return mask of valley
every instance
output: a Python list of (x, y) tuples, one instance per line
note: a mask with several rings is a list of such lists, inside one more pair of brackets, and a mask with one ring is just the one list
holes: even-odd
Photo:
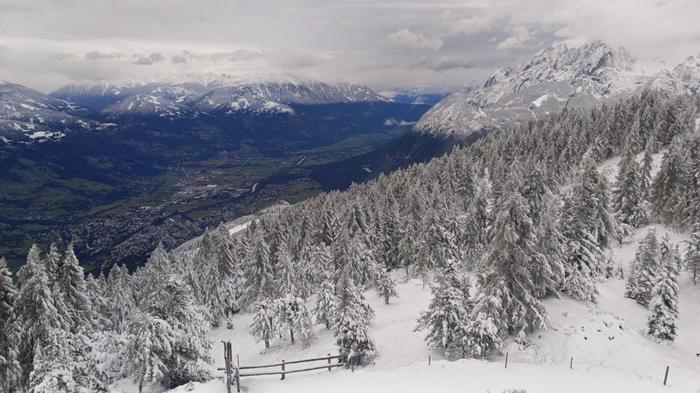
[(15, 268), (23, 263), (27, 249), (33, 242), (74, 242), (79, 256), (88, 263), (86, 270), (108, 268), (117, 263), (134, 267), (142, 264), (157, 242), (171, 248), (224, 221), (256, 211), (278, 201), (297, 202), (323, 191), (346, 188), (351, 182), (365, 181), (375, 175), (371, 168), (379, 162), (363, 155), (384, 149), (407, 131), (407, 125), (386, 124), (386, 119), (397, 118), (415, 122), (429, 106), (383, 102), (313, 105), (294, 105), (295, 115), (268, 115), (252, 118), (247, 115), (184, 119), (174, 122), (151, 117), (124, 117), (110, 130), (68, 134), (58, 141), (4, 146), (0, 150), (0, 185), (5, 191), (0, 198), (0, 251)]

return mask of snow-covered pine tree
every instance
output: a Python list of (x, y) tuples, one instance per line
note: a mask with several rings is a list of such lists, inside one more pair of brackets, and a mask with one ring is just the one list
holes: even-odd
[(654, 229), (650, 229), (645, 237), (640, 243), (631, 266), (631, 271), (626, 285), (625, 296), (635, 300), (642, 305), (647, 306), (651, 298), (653, 288), (657, 280), (657, 275), (660, 267), (659, 262), (659, 256), (660, 252), (657, 237)]
[(255, 304), (256, 310), (252, 322), (248, 329), (250, 333), (258, 342), (263, 341), (267, 350), (270, 346), (270, 343), (278, 332), (278, 327), (276, 323), (275, 308), (271, 302), (263, 300), (258, 302)]
[[(478, 298), (483, 294), (488, 297), (498, 293), (502, 311), (499, 316), (503, 318), (502, 322), (506, 328), (506, 333), (517, 334), (526, 329), (532, 330), (545, 327), (547, 315), (544, 305), (537, 299), (538, 285), (533, 281), (535, 268), (541, 254), (536, 249), (535, 229), (530, 218), (527, 202), (520, 192), (516, 170), (504, 188), (503, 193), (495, 208), (495, 215), (490, 234), (491, 242), (482, 264), (485, 270), (479, 276)], [(487, 310), (480, 310), (478, 302), (474, 313), (485, 313)]]
[(687, 270), (691, 273), (694, 285), (697, 285), (698, 276), (700, 273), (700, 224), (694, 225), (695, 230), (691, 236), (690, 242), (689, 240), (685, 258), (685, 266)]
[(13, 308), (18, 294), (13, 282), (11, 273), (4, 258), (0, 258), (0, 391), (9, 392), (18, 384), (21, 371), (18, 359), (19, 354), (17, 344), (18, 332), (14, 323), (15, 317), (13, 312)]
[(275, 301), (278, 326), (280, 330), (286, 330), (289, 332), (291, 344), (295, 344), (295, 337), (299, 339), (303, 345), (308, 345), (314, 336), (313, 329), (313, 325), (310, 314), (307, 309), (305, 302), (302, 298), (288, 294), (283, 297)]
[(20, 287), (15, 305), (16, 329), (20, 332), (19, 341), (19, 361), (22, 371), (21, 385), (27, 386), (29, 381), (29, 375), (33, 367), (34, 349), (46, 343), (52, 330), (61, 330), (69, 326), (66, 320), (57, 312), (45, 269), (45, 265), (42, 261), (38, 245), (33, 245), (29, 251), (26, 262), (18, 272)]
[(151, 382), (160, 382), (168, 372), (166, 362), (172, 355), (172, 343), (177, 335), (167, 321), (144, 312), (136, 311), (129, 316), (127, 331), (128, 338), (123, 357), (125, 361), (123, 365), (125, 374), (132, 378), (139, 388), (139, 393), (141, 393), (144, 383)]
[(196, 304), (192, 291), (179, 276), (171, 273), (160, 277), (160, 283), (149, 298), (140, 306), (142, 310), (153, 316), (166, 322), (170, 327), (172, 335), (170, 339), (171, 352), (169, 357), (163, 359), (167, 369), (164, 382), (170, 388), (192, 381), (204, 381), (210, 377), (209, 365), (212, 361), (210, 354), (212, 344), (208, 337), (208, 326), (206, 322), (206, 310)]
[(299, 288), (308, 285), (299, 274), (297, 266), (288, 248), (289, 246), (287, 237), (283, 237), (277, 249), (276, 256), (276, 269), (275, 286), (278, 292), (277, 293), (283, 296), (287, 295), (291, 295), (295, 297), (302, 292), (306, 293), (308, 290), (302, 290)]
[(264, 300), (273, 298), (277, 292), (274, 283), (274, 276), (269, 247), (263, 235), (262, 228), (257, 228), (253, 236), (250, 253), (247, 257), (245, 273), (245, 303), (250, 306), (256, 303)]
[(352, 276), (347, 268), (342, 273), (337, 289), (338, 303), (337, 320), (335, 327), (336, 344), (338, 348), (341, 359), (347, 366), (364, 364), (372, 360), (376, 353), (375, 343), (370, 333), (369, 323), (373, 317), (373, 310), (365, 303), (363, 295), (353, 282)]
[(687, 204), (687, 198), (692, 180), (689, 167), (688, 156), (684, 141), (680, 137), (676, 137), (673, 141), (668, 150), (664, 153), (660, 168), (652, 184), (650, 197), (654, 212), (663, 222), (679, 226), (683, 225), (685, 209)]
[(648, 322), (648, 334), (660, 340), (664, 340), (673, 341), (677, 335), (678, 323), (678, 295), (679, 291), (677, 283), (678, 269), (678, 257), (668, 243), (668, 239), (665, 238), (661, 247), (667, 250), (661, 257), (660, 271), (658, 272), (654, 286), (651, 293), (651, 299), (649, 303), (649, 308), (651, 312)]
[(535, 293), (538, 298), (543, 298), (549, 295), (556, 295), (563, 285), (565, 276), (565, 262), (566, 240), (561, 231), (561, 224), (562, 216), (560, 206), (561, 200), (549, 191), (542, 199), (539, 223), (535, 229), (536, 248), (538, 252), (533, 268), (533, 274), (537, 289)]
[(640, 169), (637, 164), (635, 157), (630, 148), (628, 148), (619, 165), (615, 188), (613, 194), (613, 207), (619, 222), (633, 227), (637, 227), (645, 221), (645, 213), (643, 207), (643, 203), (644, 197), (642, 189), (642, 180), (640, 176)]
[(428, 310), (422, 313), (418, 319), (416, 330), (428, 330), (425, 340), (432, 349), (437, 349), (443, 352), (447, 358), (458, 356), (466, 357), (466, 338), (470, 311), (466, 306), (469, 300), (464, 298), (465, 288), (454, 285), (461, 281), (455, 276), (456, 270), (449, 266), (439, 269), (435, 277), (435, 284), (431, 287), (432, 297)]
[(653, 158), (652, 156), (654, 147), (652, 145), (653, 141), (650, 140), (647, 144), (644, 150), (644, 154), (641, 162), (639, 179), (640, 181), (640, 188), (642, 196), (644, 200), (649, 200), (649, 194), (651, 189), (652, 181), (651, 171), (653, 162)]
[(135, 308), (135, 301), (131, 284), (131, 278), (126, 267), (122, 265), (112, 267), (107, 280), (107, 291), (109, 299), (108, 305), (109, 315), (113, 329), (120, 333), (126, 331), (129, 316)]
[(584, 157), (579, 172), (579, 178), (570, 195), (564, 197), (563, 220), (562, 231), (568, 245), (566, 252), (565, 275), (563, 291), (578, 300), (594, 301), (597, 294), (595, 279), (602, 271), (602, 263), (603, 255), (601, 247), (601, 238), (605, 238), (598, 231), (607, 227), (600, 221), (600, 216), (606, 214), (600, 212), (602, 205), (598, 200), (598, 195), (601, 190), (598, 185), (600, 177), (589, 151)]
[(91, 357), (92, 348), (86, 337), (80, 334), (76, 335), (64, 330), (52, 329), (48, 339), (44, 346), (37, 346), (34, 353), (34, 367), (30, 375), (29, 387), (28, 392), (37, 393), (72, 392), (79, 393), (99, 393), (108, 391), (106, 377), (98, 370), (98, 366)]
[(316, 297), (316, 303), (312, 311), (316, 323), (325, 325), (326, 329), (330, 329), (336, 321), (337, 307), (337, 299), (335, 293), (335, 287), (333, 281), (329, 278), (322, 283), (321, 288)]
[(398, 297), (398, 294), (396, 290), (396, 285), (392, 278), (388, 269), (378, 269), (378, 273), (375, 285), (378, 292), (380, 296), (384, 298), (385, 304), (389, 305), (389, 301), (391, 297)]
[(91, 302), (87, 295), (87, 291), (84, 272), (78, 261), (72, 243), (65, 251), (60, 273), (58, 286), (63, 297), (63, 301), (67, 312), (66, 319), (70, 321), (70, 331), (76, 333), (81, 330), (90, 331), (94, 329), (98, 320), (97, 316), (92, 313)]

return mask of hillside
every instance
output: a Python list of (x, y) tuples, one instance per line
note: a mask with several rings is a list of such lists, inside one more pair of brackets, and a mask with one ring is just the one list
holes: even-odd
[[(657, 343), (645, 334), (648, 310), (623, 297), (625, 280), (613, 279), (598, 284), (601, 295), (597, 304), (586, 304), (567, 297), (548, 300), (546, 304), (550, 317), (550, 326), (545, 330), (528, 335), (524, 343), (509, 342), (506, 350), (509, 354), (508, 370), (503, 368), (504, 356), (499, 356), (489, 360), (444, 360), (438, 352), (429, 350), (423, 340), (424, 332), (414, 332), (417, 315), (426, 309), (430, 299), (430, 289), (417, 279), (409, 279), (397, 272), (399, 297), (386, 306), (373, 290), (364, 294), (377, 316), (371, 325), (373, 337), (377, 341), (379, 356), (371, 366), (353, 373), (348, 370), (322, 371), (290, 375), (285, 381), (279, 381), (279, 377), (258, 377), (243, 379), (243, 392), (324, 392), (331, 383), (337, 392), (381, 392), (388, 386), (402, 392), (423, 392), (427, 390), (438, 390), (442, 392), (461, 392), (466, 387), (475, 392), (499, 392), (511, 388), (524, 389), (528, 392), (552, 393), (567, 392), (696, 392), (700, 387), (700, 364), (696, 355), (700, 350), (700, 332), (695, 328), (700, 322), (700, 316), (695, 312), (700, 306), (699, 288), (693, 285), (687, 274), (682, 275), (681, 285), (679, 337), (673, 345)], [(218, 328), (209, 335), (216, 344), (213, 351), (216, 367), (223, 367), (223, 352), (220, 340), (230, 340), (243, 365), (273, 364), (283, 359), (290, 360), (324, 356), (328, 353), (336, 353), (335, 340), (331, 333), (319, 326), (315, 329), (316, 337), (311, 346), (290, 345), (288, 341), (279, 341), (269, 350), (263, 352), (261, 343), (254, 343), (247, 329), (253, 318), (249, 313), (233, 317), (234, 329)], [(608, 253), (627, 273), (637, 245), (649, 228), (655, 228), (660, 238), (669, 232), (674, 242), (683, 248), (688, 235), (670, 230), (661, 224), (639, 229), (622, 244), (614, 246)], [(171, 392), (224, 393), (226, 388), (220, 380), (203, 384), (193, 384), (176, 389)], [(661, 386), (666, 365), (671, 367), (668, 387)], [(126, 380), (119, 384), (122, 393), (136, 392)], [(573, 371), (568, 368), (572, 355), (574, 359)], [(428, 356), (432, 356), (432, 365), (428, 365)]]

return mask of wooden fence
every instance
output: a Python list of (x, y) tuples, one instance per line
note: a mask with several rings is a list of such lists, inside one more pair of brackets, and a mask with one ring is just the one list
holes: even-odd
[[(287, 374), (297, 373), (325, 369), (331, 370), (336, 367), (346, 366), (341, 360), (339, 355), (333, 356), (329, 354), (325, 357), (314, 358), (290, 361), (283, 360), (279, 363), (263, 365), (249, 366), (240, 366), (239, 358), (236, 355), (235, 364), (233, 359), (231, 341), (223, 342), (224, 348), (225, 367), (217, 370), (226, 372), (226, 380), (227, 392), (231, 393), (231, 387), (236, 385), (236, 391), (240, 392), (241, 388), (240, 379), (244, 377), (279, 375), (281, 380), (285, 380)], [(309, 363), (312, 362), (326, 362), (327, 364), (305, 368), (288, 370), (287, 365)], [(277, 371), (240, 372), (247, 370), (256, 370), (272, 368), (279, 368), (281, 370)], [(339, 360), (333, 364), (332, 360)]]

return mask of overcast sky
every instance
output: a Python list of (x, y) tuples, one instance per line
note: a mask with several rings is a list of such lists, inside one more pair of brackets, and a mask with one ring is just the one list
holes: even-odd
[(641, 60), (675, 62), (700, 51), (700, 0), (694, 0), (265, 0), (0, 0), (0, 78), (24, 84), (48, 92), (72, 81), (131, 78), (152, 80), (176, 76), (181, 78), (191, 73), (225, 73), (235, 75), (284, 75), (325, 80), (344, 80), (366, 84), (376, 89), (403, 87), (461, 85), (481, 80), (495, 68), (519, 62), (543, 47), (560, 42), (578, 43), (595, 39), (626, 47)]

